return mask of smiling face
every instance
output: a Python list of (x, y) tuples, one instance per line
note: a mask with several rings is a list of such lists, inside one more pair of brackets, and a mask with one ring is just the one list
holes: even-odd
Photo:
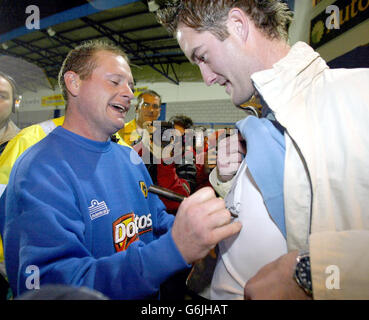
[[(70, 71), (66, 72), (65, 77), (69, 92), (71, 95), (70, 99), (71, 108), (68, 106), (66, 118), (66, 128), (76, 133), (91, 139), (101, 141), (105, 141), (114, 133), (124, 127), (125, 117), (130, 107), (130, 102), (134, 98), (133, 91), (134, 83), (130, 68), (126, 60), (121, 56), (108, 51), (97, 51), (95, 55), (97, 66), (92, 72), (91, 76), (82, 81), (76, 73)], [(70, 117), (67, 116), (70, 111)]]
[(0, 76), (0, 128), (4, 125), (10, 116), (12, 110), (13, 100), (13, 94), (11, 85), (7, 80)]
[(181, 23), (178, 27), (177, 32), (177, 39), (182, 50), (190, 61), (199, 66), (204, 82), (209, 86), (218, 83), (219, 85), (224, 86), (226, 91), (231, 97), (232, 102), (236, 105), (240, 105), (249, 99), (255, 91), (250, 78), (251, 74), (257, 70), (258, 65), (248, 42), (248, 25), (245, 17), (237, 18), (238, 11), (234, 17), (230, 13), (230, 17), (227, 21), (228, 30), (230, 35), (223, 41), (220, 40), (209, 31), (205, 31), (199, 32)]

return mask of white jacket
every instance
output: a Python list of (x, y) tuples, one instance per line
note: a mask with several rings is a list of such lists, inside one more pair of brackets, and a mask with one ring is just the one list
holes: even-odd
[(314, 299), (369, 299), (369, 69), (329, 69), (324, 60), (310, 47), (302, 42), (297, 42), (291, 49), (288, 55), (275, 64), (273, 68), (253, 74), (252, 79), (255, 87), (275, 114), (276, 119), (286, 128), (285, 136), (286, 144), (284, 186), (285, 215), (288, 251), (309, 249), (311, 262)]

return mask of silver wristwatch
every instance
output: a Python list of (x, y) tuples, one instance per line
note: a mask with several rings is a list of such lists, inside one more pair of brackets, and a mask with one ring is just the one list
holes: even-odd
[(308, 296), (312, 297), (313, 290), (312, 287), (311, 269), (310, 264), (310, 258), (308, 250), (303, 252), (299, 252), (298, 257), (297, 255), (296, 261), (297, 261), (294, 274), (294, 278), (297, 283), (305, 292)]

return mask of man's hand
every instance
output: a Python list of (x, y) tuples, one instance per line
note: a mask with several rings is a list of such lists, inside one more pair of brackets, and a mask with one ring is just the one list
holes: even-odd
[(218, 146), (217, 169), (219, 178), (222, 182), (226, 182), (232, 179), (235, 174), (240, 166), (244, 155), (246, 154), (246, 147), (243, 139), (240, 134), (234, 134), (221, 140), (220, 141)]
[(229, 212), (225, 207), (225, 203), (223, 199), (217, 198), (212, 188), (206, 187), (199, 190), (182, 202), (177, 212), (172, 231), (172, 236), (179, 250), (188, 264), (192, 263), (206, 256), (211, 249), (220, 241), (239, 232), (242, 226), (240, 222), (231, 222), (231, 216)]
[(306, 295), (304, 291), (296, 282), (293, 277), (296, 264), (296, 258), (298, 254), (298, 251), (293, 251), (280, 257), (276, 260), (266, 265), (259, 270), (256, 275), (247, 282), (244, 289), (244, 297), (248, 300), (293, 300), (312, 299)]

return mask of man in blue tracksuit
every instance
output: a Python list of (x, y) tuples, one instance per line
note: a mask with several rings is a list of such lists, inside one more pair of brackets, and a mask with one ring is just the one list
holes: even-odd
[(0, 228), (4, 240), (5, 258), (7, 273), (12, 290), (16, 296), (45, 284), (65, 284), (73, 286), (85, 286), (99, 291), (113, 299), (136, 299), (157, 297), (161, 283), (175, 273), (190, 266), (192, 262), (206, 255), (217, 242), (238, 232), (241, 227), (240, 222), (232, 222), (223, 200), (216, 198), (214, 192), (209, 188), (202, 189), (184, 201), (179, 208), (176, 218), (166, 213), (164, 205), (157, 196), (146, 192), (152, 181), (138, 154), (130, 148), (113, 143), (109, 137), (124, 126), (124, 119), (133, 96), (133, 78), (125, 54), (115, 47), (99, 42), (82, 44), (70, 52), (63, 64), (59, 81), (67, 106), (64, 124), (58, 127), (45, 138), (22, 154), (15, 164), (7, 187), (0, 201), (0, 210), (6, 214), (0, 216)]

